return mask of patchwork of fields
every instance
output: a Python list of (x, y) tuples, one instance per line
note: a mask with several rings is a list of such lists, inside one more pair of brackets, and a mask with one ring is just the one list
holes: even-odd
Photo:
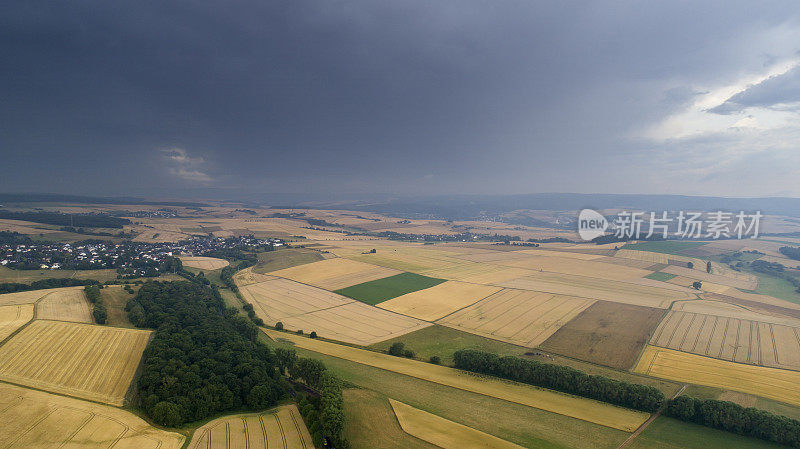
[(152, 331), (116, 328), (58, 321), (35, 320), (0, 347), (0, 380), (114, 405), (121, 406)]
[(112, 407), (6, 384), (0, 382), (0, 420), (3, 424), (3, 430), (0, 434), (0, 447), (11, 449), (49, 448), (122, 449), (180, 449), (185, 441), (183, 435), (156, 429), (132, 413)]
[(795, 327), (747, 319), (679, 311), (670, 311), (657, 330), (651, 341), (653, 345), (736, 362), (780, 368), (800, 370), (800, 327)]
[(216, 419), (195, 430), (194, 434), (187, 449), (225, 449), (236, 448), (259, 449), (314, 449), (311, 436), (295, 405), (287, 405), (258, 414), (230, 416)]
[(380, 308), (427, 321), (434, 321), (462, 308), (466, 307), (501, 290), (501, 288), (476, 284), (465, 283), (456, 281), (448, 281), (432, 287), (403, 295), (378, 304)]
[(504, 289), (470, 306), (442, 319), (438, 323), (449, 327), (524, 346), (533, 347), (543, 342), (561, 327), (594, 302), (588, 299), (530, 291), (510, 289)]
[(389, 399), (390, 404), (403, 431), (420, 439), (431, 443), (443, 449), (473, 449), (483, 448), (506, 449), (523, 449), (520, 446), (488, 434), (410, 406), (401, 402)]
[(400, 271), (342, 258), (334, 258), (301, 265), (272, 272), (270, 274), (328, 290), (336, 290), (358, 284), (399, 274)]
[(25, 291), (13, 293), (9, 293), (0, 295), (0, 306), (8, 305), (29, 304), (37, 302), (41, 298), (54, 293), (63, 292), (73, 290), (82, 290), (84, 287), (64, 287), (66, 288), (61, 288), (37, 290)]
[[(308, 332), (315, 331), (321, 337), (363, 345), (368, 345), (414, 331), (430, 325), (429, 323), (370, 306), (346, 297), (308, 285), (276, 277), (272, 277), (265, 281), (247, 285), (239, 285), (240, 291), (246, 301), (252, 304), (258, 316), (271, 325), (279, 321), (288, 329)], [(270, 276), (264, 275), (257, 275), (265, 278)]]

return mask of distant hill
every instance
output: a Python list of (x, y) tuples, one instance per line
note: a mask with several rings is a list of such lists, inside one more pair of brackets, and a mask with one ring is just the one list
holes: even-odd
[(0, 204), (9, 203), (70, 203), (93, 204), (137, 205), (169, 206), (180, 207), (207, 207), (207, 204), (196, 202), (170, 201), (155, 201), (132, 197), (98, 197), (41, 193), (0, 193)]

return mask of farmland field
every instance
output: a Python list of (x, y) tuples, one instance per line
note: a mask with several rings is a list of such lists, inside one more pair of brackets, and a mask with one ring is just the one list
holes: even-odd
[(510, 280), (532, 274), (532, 271), (520, 268), (507, 267), (485, 263), (477, 263), (471, 262), (448, 268), (428, 271), (421, 273), (427, 276), (444, 279), (461, 281), (478, 284), (493, 284)]
[[(279, 321), (288, 329), (308, 332), (315, 331), (321, 337), (357, 344), (368, 345), (413, 331), (431, 324), (370, 306), (328, 291), (282, 278), (273, 277), (265, 281), (248, 285), (239, 285), (240, 291), (246, 301), (252, 304), (257, 315), (271, 325)], [(268, 275), (256, 275), (267, 279)]]
[[(527, 255), (527, 257), (492, 262), (500, 265), (539, 271), (568, 274), (617, 280), (643, 277), (651, 273), (651, 271), (623, 265), (618, 265), (566, 257)], [(540, 253), (547, 253), (547, 251), (540, 251)]]
[(228, 416), (216, 419), (195, 430), (187, 449), (223, 449), (236, 448), (259, 449), (314, 449), (311, 437), (295, 405), (286, 405), (262, 413), (242, 415)]
[(644, 277), (646, 278), (664, 282), (668, 281), (676, 277), (678, 275), (660, 272), (654, 272)]
[(26, 291), (4, 294), (0, 294), (0, 306), (5, 305), (27, 304), (34, 303), (40, 299), (50, 294), (63, 292), (70, 290), (81, 290), (85, 287), (65, 287), (63, 288), (47, 289)]
[(547, 339), (562, 326), (592, 304), (593, 300), (524, 290), (504, 289), (470, 306), (440, 320), (439, 324), (484, 336), (528, 347), (535, 347)]
[(762, 440), (747, 437), (691, 423), (684, 422), (662, 416), (658, 418), (637, 437), (629, 447), (633, 449), (673, 449), (677, 448), (692, 449), (726, 449), (730, 448), (745, 449), (778, 449), (787, 447)]
[(787, 369), (800, 370), (800, 328), (786, 325), (727, 316), (723, 316), (679, 311), (670, 311), (653, 336), (651, 344), (657, 346), (730, 361)]
[(183, 256), (179, 258), (184, 266), (204, 270), (217, 270), (229, 265), (228, 260), (210, 257), (199, 257), (201, 256), (191, 257)]
[(795, 405), (800, 405), (800, 392), (796, 387), (800, 379), (800, 373), (795, 371), (743, 364), (652, 346), (647, 346), (635, 368), (636, 372), (675, 381), (704, 385), (756, 395)]
[(437, 449), (436, 446), (405, 433), (399, 424), (392, 408), (387, 399), (374, 392), (363, 389), (348, 389), (343, 392), (345, 414), (347, 418), (345, 425), (345, 435), (353, 449)]
[(150, 331), (115, 328), (57, 321), (36, 320), (13, 337), (0, 347), (0, 380), (11, 382), (58, 393), (121, 406), (150, 335)]
[(413, 292), (429, 288), (445, 282), (445, 279), (438, 279), (420, 275), (413, 273), (402, 273), (337, 290), (336, 293), (358, 300), (365, 303), (374, 305), (393, 298)]
[(544, 273), (536, 272), (532, 275), (497, 284), (504, 287), (572, 296), (659, 308), (668, 308), (672, 301), (682, 299), (691, 299), (695, 297), (689, 293), (663, 288), (618, 281), (556, 273)]
[(717, 274), (707, 273), (708, 272), (677, 266), (669, 266), (660, 271), (662, 272), (686, 277), (692, 279), (711, 282), (722, 285), (748, 290), (754, 290), (757, 286), (757, 282), (755, 278), (751, 276), (746, 278), (740, 276), (735, 278), (730, 276), (725, 276)]
[(107, 324), (110, 326), (133, 328), (133, 324), (129, 322), (128, 314), (125, 310), (125, 306), (130, 299), (133, 298), (133, 294), (128, 293), (120, 286), (106, 286), (100, 290), (102, 300), (107, 310)]
[(640, 352), (659, 323), (664, 313), (662, 309), (599, 301), (592, 305), (559, 329), (540, 346), (543, 349), (587, 361), (623, 370), (627, 370), (631, 368)]
[(0, 434), (0, 447), (11, 449), (27, 449), (32, 448), (43, 449), (60, 447), (69, 448), (104, 449), (112, 447), (116, 449), (180, 449), (185, 439), (183, 435), (156, 429), (132, 413), (116, 408), (20, 387), (0, 382), (0, 419), (3, 423), (3, 430)]
[(18, 270), (10, 269), (0, 265), (0, 283), (8, 282), (25, 283), (30, 283), (34, 281), (45, 279), (57, 278), (91, 279), (103, 282), (116, 279), (117, 274), (116, 270), (112, 269), (82, 270)]
[(334, 258), (301, 265), (272, 272), (270, 274), (329, 290), (336, 290), (362, 283), (400, 274), (399, 271), (342, 258)]
[(378, 307), (427, 321), (434, 321), (460, 309), (467, 307), (501, 290), (501, 288), (455, 281), (448, 281), (432, 287), (410, 293), (379, 303)]
[(88, 301), (82, 289), (66, 289), (56, 292), (50, 293), (38, 300), (36, 304), (36, 315), (37, 319), (71, 321), (85, 323), (92, 323), (92, 317)]
[(253, 271), (260, 274), (264, 274), (270, 272), (305, 264), (323, 260), (323, 256), (318, 251), (302, 248), (288, 248), (265, 252), (258, 254), (258, 263), (253, 267)]
[(0, 306), (0, 342), (5, 339), (22, 326), (32, 320), (34, 315), (34, 304), (22, 304), (18, 305)]
[(410, 406), (401, 402), (390, 399), (389, 401), (403, 430), (407, 433), (444, 449), (472, 449), (485, 448), (508, 449), (521, 449), (521, 446), (514, 444), (491, 435)]
[(618, 407), (591, 400), (492, 378), (478, 377), (455, 369), (387, 355), (285, 333), (268, 330), (263, 330), (269, 337), (277, 341), (290, 341), (297, 347), (372, 366), (429, 381), (541, 409), (625, 431), (631, 432), (647, 419), (647, 414)]

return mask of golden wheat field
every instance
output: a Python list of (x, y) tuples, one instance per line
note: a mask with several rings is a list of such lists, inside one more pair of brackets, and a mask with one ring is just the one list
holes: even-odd
[(3, 423), (3, 430), (0, 434), (0, 447), (8, 449), (46, 449), (57, 448), (82, 449), (180, 449), (185, 441), (184, 435), (156, 429), (132, 413), (117, 408), (6, 384), (0, 382), (0, 419)]
[(5, 339), (18, 329), (33, 319), (34, 313), (34, 304), (22, 304), (18, 305), (0, 306), (0, 341)]
[(800, 391), (796, 388), (800, 380), (800, 372), (774, 368), (737, 363), (648, 345), (634, 370), (636, 372), (670, 380), (727, 389), (755, 395), (795, 405), (800, 405)]
[(651, 339), (653, 345), (736, 362), (780, 368), (800, 370), (800, 328), (766, 322), (730, 317), (678, 311), (670, 311), (659, 326)]
[(576, 296), (590, 299), (603, 300), (628, 304), (660, 308), (668, 308), (673, 300), (691, 299), (695, 297), (691, 293), (619, 281), (557, 273), (544, 273), (536, 272), (528, 276), (500, 283), (498, 285), (509, 288), (528, 290), (571, 296)]
[(521, 449), (522, 447), (502, 439), (424, 411), (395, 400), (389, 399), (391, 406), (400, 425), (404, 432), (444, 449), (478, 449), (485, 448), (508, 449)]
[(282, 322), (286, 329), (295, 330), (302, 330), (307, 333), (314, 331), (321, 337), (357, 344), (368, 345), (392, 338), (429, 326), (430, 323), (371, 306), (319, 288), (282, 278), (272, 277), (272, 279), (249, 285), (239, 285), (240, 291), (247, 302), (252, 304), (257, 315), (268, 324), (273, 325), (278, 321)]
[(528, 347), (538, 346), (565, 324), (596, 301), (589, 299), (514, 289), (504, 289), (498, 293), (494, 294), (471, 306), (444, 318), (437, 323), (467, 332)]
[(532, 271), (520, 268), (507, 267), (485, 263), (480, 263), (471, 262), (447, 268), (427, 271), (420, 273), (426, 276), (443, 279), (454, 280), (478, 284), (484, 284), (488, 285), (506, 281), (532, 274)]
[(350, 286), (395, 275), (401, 273), (400, 271), (342, 258), (333, 258), (275, 271), (270, 274), (328, 290), (336, 290)]
[(34, 303), (40, 299), (52, 293), (74, 290), (82, 290), (84, 287), (66, 287), (63, 288), (35, 290), (4, 294), (0, 295), (0, 306), (9, 305), (27, 304)]
[(462, 308), (466, 307), (501, 290), (499, 287), (495, 287), (454, 281), (448, 281), (432, 287), (403, 295), (377, 304), (380, 308), (427, 321), (434, 321)]
[(527, 269), (535, 271), (542, 271), (569, 274), (607, 279), (622, 280), (632, 278), (639, 278), (650, 274), (652, 271), (622, 265), (618, 265), (571, 258), (552, 256), (528, 256), (528, 257), (506, 261), (498, 261), (493, 263), (514, 267)]
[(674, 303), (671, 310), (678, 311), (721, 316), (747, 320), (758, 321), (795, 327), (800, 327), (800, 319), (778, 314), (772, 314), (764, 313), (739, 305), (717, 300), (705, 299), (703, 300), (697, 300), (681, 301)]
[(259, 414), (253, 414), (229, 416), (216, 419), (195, 430), (187, 449), (229, 449), (233, 448), (252, 449), (314, 449), (311, 436), (296, 406), (292, 404), (275, 408)]
[(183, 265), (188, 267), (205, 270), (214, 270), (222, 268), (229, 265), (228, 260), (210, 257), (198, 257), (200, 256), (192, 257), (182, 256), (180, 259)]
[(388, 245), (384, 247), (377, 246), (375, 254), (352, 254), (344, 256), (351, 259), (398, 270), (420, 273), (427, 271), (452, 267), (462, 265), (465, 261), (456, 257), (458, 253), (442, 249), (428, 249), (418, 245), (392, 246)]
[(648, 414), (610, 405), (592, 400), (559, 393), (526, 385), (518, 384), (488, 377), (477, 376), (448, 367), (402, 358), (282, 332), (262, 329), (272, 340), (290, 342), (297, 347), (398, 373), (440, 384), (544, 410), (625, 431), (632, 432), (648, 418)]
[(44, 390), (119, 406), (123, 405), (124, 399), (150, 336), (151, 331), (107, 327), (59, 321), (35, 320), (0, 347), (0, 380), (28, 386)]
[(36, 304), (36, 315), (37, 319), (57, 320), (87, 323), (92, 323), (92, 317), (87, 298), (82, 289), (71, 289), (50, 293), (38, 300)]

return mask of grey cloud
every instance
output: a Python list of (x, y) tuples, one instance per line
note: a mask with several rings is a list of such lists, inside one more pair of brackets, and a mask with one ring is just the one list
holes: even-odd
[(757, 84), (749, 86), (744, 90), (734, 95), (717, 107), (710, 109), (710, 111), (719, 114), (729, 114), (739, 112), (748, 107), (772, 107), (800, 102), (800, 64), (785, 73), (771, 77)]

